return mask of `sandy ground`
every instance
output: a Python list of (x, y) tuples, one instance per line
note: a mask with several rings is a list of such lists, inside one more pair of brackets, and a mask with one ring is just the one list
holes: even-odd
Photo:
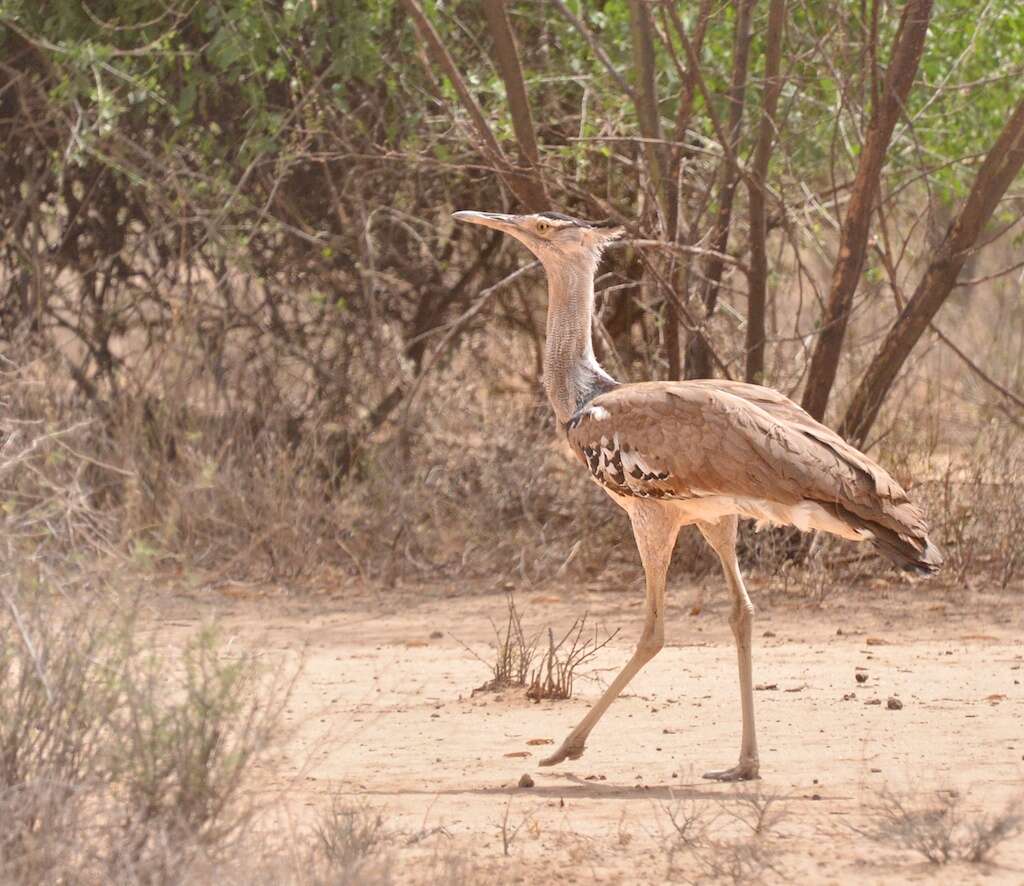
[[(601, 632), (622, 630), (588, 667), (571, 700), (533, 703), (517, 692), (471, 694), (489, 673), (460, 643), (489, 659), (493, 649), (492, 620), (505, 618), (503, 594), (450, 586), (372, 592), (348, 587), (303, 600), (239, 587), (175, 596), (160, 615), (169, 643), (212, 614), (220, 618), (230, 642), (260, 650), (279, 667), (303, 666), (287, 714), (290, 734), (276, 758), (261, 765), (258, 784), (274, 804), (277, 828), (298, 830), (337, 794), (383, 809), (393, 833), (397, 879), (412, 882), (428, 857), (462, 857), (471, 868), (461, 882), (649, 883), (675, 881), (854, 883), (950, 882), (1024, 883), (1024, 836), (1003, 842), (987, 865), (928, 865), (915, 852), (886, 845), (860, 833), (879, 828), (895, 831), (876, 811), (881, 792), (888, 790), (911, 803), (956, 790), (956, 808), (968, 823), (1000, 812), (1012, 798), (1024, 797), (1024, 652), (1020, 593), (999, 596), (952, 590), (933, 583), (836, 592), (817, 605), (766, 593), (766, 582), (753, 581), (751, 591), (760, 608), (755, 625), (755, 699), (761, 755), (761, 781), (735, 786), (705, 782), (698, 773), (735, 763), (740, 728), (735, 658), (724, 590), (714, 584), (703, 615), (689, 616), (693, 587), (671, 588), (667, 648), (642, 671), (592, 734), (584, 757), (547, 770), (536, 765), (576, 722), (627, 658), (641, 623), (639, 582), (618, 591), (570, 585), (516, 592), (526, 629), (564, 628), (585, 611)], [(678, 838), (671, 818), (695, 817), (696, 844), (688, 849)], [(753, 834), (758, 805), (772, 799), (765, 832)], [(519, 826), (505, 856), (502, 822), (508, 835)], [(532, 789), (517, 786), (524, 772), (535, 780)], [(889, 710), (888, 698), (899, 698), (903, 709)]]

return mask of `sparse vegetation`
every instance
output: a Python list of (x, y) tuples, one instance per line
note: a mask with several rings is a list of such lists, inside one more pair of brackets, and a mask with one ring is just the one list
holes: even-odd
[[(488, 691), (495, 691), (507, 688), (522, 687), (527, 684), (527, 677), (536, 652), (537, 638), (527, 639), (522, 626), (521, 616), (516, 607), (514, 595), (510, 592), (506, 594), (507, 616), (505, 624), (501, 627), (492, 620), (491, 624), (494, 631), (496, 645), (494, 661), (489, 664), (493, 677), (473, 692)], [(479, 660), (484, 660), (469, 650)]]
[[(1001, 588), (999, 630), (1024, 582), (1024, 309), (1021, 302), (1024, 6), (1018, 0), (829, 4), (615, 0), (587, 3), (259, 0), (0, 0), (0, 763), (0, 885), (278, 883), (312, 886), (407, 883), (406, 856), (426, 884), (496, 883), (531, 845), (532, 812), (517, 823), (499, 791), (471, 837), (432, 821), (408, 835), (387, 809), (314, 791), (292, 833), (271, 832), (258, 765), (271, 762), (292, 677), (210, 628), (161, 632), (160, 594), (209, 613), (239, 584), (289, 601), (404, 593), (410, 584), (544, 593), (554, 581), (580, 601), (598, 586), (629, 588), (640, 570), (623, 514), (566, 459), (540, 389), (544, 331), (542, 274), (516, 245), (452, 223), (452, 209), (557, 210), (624, 223), (626, 234), (602, 259), (594, 321), (596, 355), (621, 380), (718, 376), (766, 383), (797, 399), (883, 462), (925, 510), (947, 566), (928, 593), (965, 597)], [(780, 798), (758, 787), (667, 804), (668, 869), (672, 879), (753, 883), (776, 871)], [(841, 590), (889, 582), (870, 546), (742, 526), (741, 553), (767, 614), (788, 596), (826, 615)], [(981, 813), (952, 791), (912, 797), (883, 793), (871, 808), (865, 837), (936, 863), (990, 861), (1023, 828), (1019, 803)], [(485, 689), (523, 688), (531, 699), (564, 698), (605, 643), (581, 616), (566, 632), (526, 631), (511, 592)], [(678, 568), (714, 582), (712, 616), (728, 606), (715, 557), (686, 532)], [(475, 800), (509, 780), (492, 745), (479, 744)], [(582, 771), (569, 785), (590, 802), (631, 775)], [(532, 794), (570, 830), (578, 810), (539, 776)], [(554, 738), (508, 726), (509, 756), (524, 758)], [(644, 842), (623, 815), (608, 841), (623, 852)], [(448, 699), (431, 697), (419, 713), (450, 730)], [(569, 833), (576, 869), (594, 855), (592, 838)], [(428, 769), (451, 761), (424, 752), (422, 796), (435, 798)], [(1001, 683), (980, 694), (995, 706), (1010, 691)], [(486, 870), (469, 840), (486, 845)]]
[(510, 855), (512, 846), (521, 829), (533, 819), (535, 810), (522, 815), (516, 823), (511, 820), (512, 806), (512, 797), (510, 796), (506, 804), (500, 824), (498, 828), (500, 834), (503, 854), (506, 858)]
[[(670, 882), (752, 884), (761, 882), (771, 873), (778, 875), (778, 849), (769, 840), (787, 811), (778, 794), (764, 791), (759, 784), (753, 787), (741, 786), (713, 798), (688, 796), (679, 796), (661, 804), (661, 810), (671, 827), (665, 842), (666, 877)], [(729, 822), (741, 824), (745, 830), (737, 834), (730, 829)]]
[(572, 697), (575, 676), (580, 667), (591, 659), (617, 635), (618, 629), (599, 641), (596, 629), (593, 637), (582, 637), (586, 627), (587, 615), (576, 619), (556, 644), (553, 628), (548, 628), (548, 649), (541, 659), (540, 664), (532, 673), (526, 695), (533, 700), (550, 699), (568, 699)]
[(139, 882), (176, 880), (196, 865), (223, 862), (251, 819), (256, 807), (244, 789), (252, 764), (266, 753), (279, 727), (279, 716), (288, 692), (288, 681), (272, 678), (250, 653), (227, 656), (212, 629), (204, 629), (176, 653), (159, 652), (140, 626), (135, 611), (121, 612), (103, 606), (75, 607), (38, 592), (4, 596), (5, 609), (0, 619), (0, 808), (4, 826), (0, 835), (0, 876), (19, 882), (59, 882), (71, 874), (88, 879)]
[(383, 812), (363, 804), (335, 796), (313, 827), (314, 844), (311, 850), (314, 868), (317, 872), (317, 880), (337, 886), (356, 886), (360, 884), (386, 884), (392, 882), (393, 863), (389, 853), (392, 847), (391, 835), (387, 831)]
[(895, 849), (914, 851), (933, 864), (941, 865), (956, 861), (979, 863), (990, 861), (997, 847), (1024, 831), (1024, 814), (1020, 797), (1000, 809), (992, 811), (973, 811), (967, 808), (966, 796), (957, 790), (942, 789), (915, 796), (901, 796), (887, 788), (880, 791), (865, 810), (871, 820), (869, 825), (853, 828), (860, 834)]

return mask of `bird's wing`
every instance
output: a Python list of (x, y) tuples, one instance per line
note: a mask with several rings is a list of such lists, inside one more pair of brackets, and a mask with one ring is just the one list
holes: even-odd
[(697, 387), (707, 387), (728, 393), (755, 404), (773, 417), (830, 449), (845, 462), (866, 473), (872, 478), (876, 494), (887, 500), (894, 506), (909, 502), (905, 492), (883, 468), (852, 446), (834, 431), (816, 420), (796, 403), (775, 389), (764, 386), (728, 380), (695, 380), (685, 383)]
[(821, 504), (859, 529), (865, 522), (891, 531), (923, 550), (927, 529), (920, 510), (910, 503), (901, 487), (884, 470), (780, 394), (758, 386), (711, 382), (652, 382), (621, 386), (590, 401), (566, 425), (570, 446), (601, 484), (621, 495), (651, 498), (694, 499), (709, 496), (732, 496), (790, 505), (808, 501)]

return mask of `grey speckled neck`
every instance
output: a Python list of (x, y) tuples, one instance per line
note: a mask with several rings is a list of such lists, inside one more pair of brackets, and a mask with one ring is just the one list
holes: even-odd
[(617, 382), (596, 362), (592, 346), (593, 288), (597, 257), (587, 257), (548, 271), (549, 295), (543, 375), (544, 388), (559, 423), (565, 423), (578, 409), (595, 396), (616, 386)]

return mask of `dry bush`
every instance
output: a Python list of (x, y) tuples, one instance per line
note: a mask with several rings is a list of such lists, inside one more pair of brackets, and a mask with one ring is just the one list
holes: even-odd
[(867, 809), (872, 821), (867, 827), (853, 829), (858, 833), (874, 841), (899, 849), (916, 851), (931, 863), (938, 865), (958, 861), (986, 863), (1000, 844), (1022, 832), (1024, 825), (1021, 797), (1015, 798), (1000, 811), (988, 813), (972, 813), (964, 808), (965, 797), (956, 790), (946, 789), (915, 797), (900, 796), (886, 788), (879, 791)]
[(472, 692), (496, 691), (507, 688), (526, 687), (526, 696), (534, 700), (549, 699), (567, 699), (572, 697), (574, 678), (579, 667), (591, 659), (618, 634), (618, 629), (599, 642), (596, 630), (593, 638), (583, 638), (588, 616), (577, 618), (557, 643), (552, 628), (548, 628), (549, 645), (538, 667), (534, 668), (540, 632), (528, 638), (522, 624), (522, 618), (516, 606), (513, 593), (506, 594), (508, 608), (505, 624), (500, 627), (492, 621), (496, 642), (493, 663), (485, 660), (465, 644), (460, 644), (472, 655), (491, 670), (492, 678)]
[[(675, 797), (661, 805), (661, 810), (671, 827), (664, 844), (666, 856), (666, 879), (673, 882), (750, 884), (762, 882), (769, 874), (781, 875), (775, 863), (776, 848), (770, 841), (771, 834), (787, 812), (777, 794), (767, 793), (758, 785), (754, 787), (734, 787), (730, 793), (710, 799), (691, 796)], [(729, 831), (729, 821), (743, 825), (751, 833), (735, 835)]]
[[(283, 867), (270, 882), (292, 884), (296, 886), (388, 886), (399, 883), (418, 883), (442, 886), (468, 886), (482, 882), (505, 882), (500, 872), (482, 870), (473, 855), (458, 852), (442, 843), (432, 851), (423, 852), (419, 846), (426, 838), (439, 833), (447, 839), (451, 837), (442, 826), (410, 834), (387, 826), (387, 811), (336, 794), (308, 832), (301, 835), (298, 850), (292, 852), (292, 865)], [(533, 814), (506, 836), (509, 847), (518, 830)], [(509, 829), (507, 808), (502, 831)]]
[(313, 827), (310, 868), (314, 871), (313, 883), (335, 886), (387, 884), (393, 882), (392, 843), (393, 836), (385, 827), (384, 814), (379, 810), (335, 796)]
[(636, 570), (638, 561), (624, 514), (608, 506), (607, 497), (592, 483), (586, 481), (556, 433), (548, 408), (532, 398), (517, 398), (514, 408), (494, 402), (486, 388), (497, 380), (475, 379), (483, 406), (466, 397), (454, 374), (425, 387), (418, 406), (401, 432), (366, 455), (361, 479), (342, 490), (349, 516), (343, 536), (361, 575), (386, 584), (431, 575), (536, 585), (555, 579), (599, 576), (624, 565)]
[[(489, 664), (492, 674), (492, 678), (472, 692), (494, 691), (512, 687), (525, 687), (536, 650), (537, 637), (528, 640), (522, 627), (521, 616), (516, 606), (514, 595), (510, 592), (506, 596), (508, 610), (505, 626), (499, 627), (492, 619), (491, 624), (495, 634), (496, 649), (493, 663)], [(488, 664), (467, 646), (461, 644), (484, 664)]]
[(257, 808), (244, 789), (253, 762), (266, 751), (276, 731), (289, 685), (263, 671), (251, 656), (224, 658), (214, 633), (205, 629), (170, 661), (143, 640), (136, 616), (97, 605), (72, 609), (56, 601), (51, 589), (27, 593), (4, 593), (0, 635), (0, 799), (0, 878), (19, 884), (67, 881), (168, 882), (199, 866), (214, 864), (228, 856)]
[(591, 659), (618, 634), (618, 628), (599, 642), (596, 631), (593, 638), (582, 638), (586, 627), (587, 615), (576, 619), (556, 644), (552, 627), (548, 627), (549, 646), (541, 661), (540, 666), (532, 673), (526, 697), (536, 700), (547, 699), (568, 699), (572, 697), (574, 678), (578, 668)]
[(299, 582), (312, 578), (322, 566), (350, 562), (338, 527), (345, 525), (331, 474), (331, 431), (317, 425), (298, 437), (270, 404), (261, 415), (243, 410), (204, 411), (150, 397), (126, 395), (102, 408), (78, 401), (45, 381), (57, 362), (54, 356), (0, 371), (0, 499), (3, 503), (2, 534), (12, 556), (80, 567), (87, 559), (104, 560), (149, 574), (158, 571), (195, 575), (206, 582), (226, 578)]

